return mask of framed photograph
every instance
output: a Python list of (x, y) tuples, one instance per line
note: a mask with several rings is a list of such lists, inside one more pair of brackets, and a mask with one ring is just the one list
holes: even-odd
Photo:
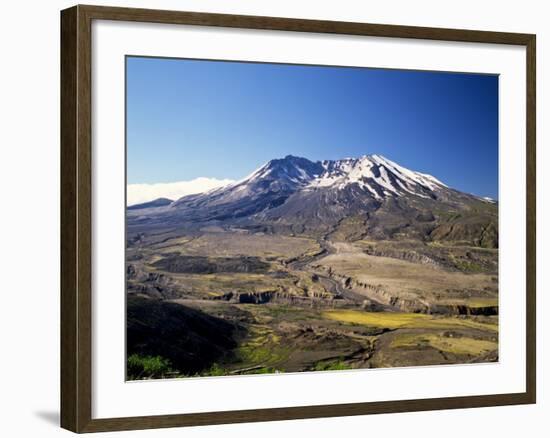
[(76, 6), (61, 12), (61, 423), (75, 433), (535, 403), (535, 35), (510, 33), (88, 6)]

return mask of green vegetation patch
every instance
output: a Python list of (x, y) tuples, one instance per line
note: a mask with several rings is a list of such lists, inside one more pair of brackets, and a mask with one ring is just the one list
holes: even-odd
[(391, 329), (408, 328), (416, 328), (423, 329), (436, 328), (447, 329), (464, 327), (469, 328), (484, 330), (498, 331), (498, 325), (478, 322), (470, 319), (447, 317), (440, 318), (425, 314), (415, 313), (381, 312), (368, 312), (352, 310), (335, 310), (323, 312), (323, 316), (329, 319), (352, 324), (359, 324)]
[(263, 326), (250, 326), (250, 332), (251, 338), (237, 348), (237, 356), (243, 364), (256, 365), (269, 365), (287, 357), (286, 350), (280, 346), (280, 337), (275, 334), (270, 328)]
[(262, 368), (257, 368), (246, 371), (241, 374), (274, 374), (284, 372), (284, 370), (279, 368), (269, 367), (260, 367)]
[(467, 272), (482, 272), (483, 268), (481, 264), (471, 261), (459, 260), (455, 260), (455, 264), (456, 268), (462, 271)]
[(474, 298), (455, 299), (451, 299), (442, 301), (442, 304), (451, 305), (463, 305), (467, 306), (471, 308), (477, 308), (475, 309), (490, 307), (498, 307), (498, 297), (486, 297), (488, 298), (480, 297), (472, 297)]
[(128, 380), (159, 378), (165, 377), (166, 374), (172, 373), (171, 362), (167, 359), (160, 356), (150, 356), (146, 355), (132, 354), (127, 359), (127, 376)]
[(450, 337), (433, 334), (402, 334), (395, 337), (390, 344), (391, 348), (421, 347), (430, 346), (444, 352), (460, 355), (478, 356), (496, 350), (498, 346), (496, 342), (485, 340), (481, 340), (464, 337)]
[(481, 308), (485, 307), (498, 306), (498, 298), (473, 298), (468, 300), (467, 299), (467, 303), (470, 307), (475, 308)]
[(197, 374), (204, 377), (209, 376), (225, 376), (231, 373), (230, 372), (230, 371), (220, 365), (216, 363), (214, 363), (210, 368)]
[(353, 368), (341, 359), (334, 361), (321, 361), (316, 363), (313, 369), (315, 371), (321, 371), (342, 370), (348, 370)]

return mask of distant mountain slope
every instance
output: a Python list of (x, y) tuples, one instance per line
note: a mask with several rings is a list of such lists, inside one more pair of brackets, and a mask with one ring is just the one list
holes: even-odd
[(205, 220), (219, 220), (232, 219), (249, 216), (278, 206), (284, 203), (290, 195), (305, 187), (322, 173), (323, 169), (321, 163), (314, 163), (304, 158), (289, 156), (284, 158), (272, 160), (242, 180), (230, 185), (204, 193), (181, 198), (174, 203), (172, 210), (179, 210), (191, 213), (198, 219)]
[(161, 207), (169, 205), (173, 202), (172, 200), (165, 198), (159, 198), (148, 202), (137, 204), (127, 207), (128, 210), (138, 210), (148, 208), (157, 207)]
[(368, 236), (375, 238), (411, 238), (429, 240), (463, 241), (469, 244), (495, 248), (498, 244), (498, 205), (494, 202), (452, 189), (433, 176), (410, 170), (380, 155), (368, 155), (358, 158), (317, 162), (289, 155), (281, 159), (271, 160), (241, 181), (203, 193), (183, 197), (164, 208), (150, 214), (129, 215), (129, 223), (199, 226), (205, 222), (261, 228), (269, 232), (285, 232), (321, 235), (331, 233), (346, 241)]

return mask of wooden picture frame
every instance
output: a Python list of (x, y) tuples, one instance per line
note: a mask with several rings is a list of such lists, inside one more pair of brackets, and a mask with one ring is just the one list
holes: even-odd
[[(536, 403), (536, 271), (535, 227), (536, 209), (535, 138), (536, 82), (535, 75), (536, 35), (526, 34), (325, 21), (283, 18), (88, 6), (80, 5), (61, 11), (61, 427), (76, 432), (90, 432), (298, 419), (508, 405)], [(526, 107), (527, 192), (526, 301), (526, 391), (522, 393), (358, 403), (186, 414), (92, 419), (92, 271), (91, 267), (92, 227), (92, 158), (91, 154), (92, 106), (91, 73), (92, 68), (91, 27), (93, 20), (107, 20), (302, 32), (497, 44), (525, 46), (527, 60), (526, 67), (527, 87), (525, 91)]]

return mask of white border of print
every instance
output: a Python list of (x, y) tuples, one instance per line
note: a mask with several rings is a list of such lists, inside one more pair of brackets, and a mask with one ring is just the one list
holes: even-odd
[[(193, 413), (215, 411), (267, 408), (525, 392), (525, 350), (526, 290), (525, 253), (526, 167), (525, 48), (516, 46), (348, 36), (158, 24), (100, 21), (95, 20), (92, 26), (92, 90), (93, 218), (92, 283), (93, 305), (92, 338), (92, 418), (98, 418)], [(159, 381), (125, 382), (124, 209), (125, 205), (124, 72), (125, 55), (242, 60), (254, 61), (489, 73), (499, 74), (500, 255), (500, 299), (499, 363), (488, 364), (420, 367), (253, 376), (196, 378)]]

